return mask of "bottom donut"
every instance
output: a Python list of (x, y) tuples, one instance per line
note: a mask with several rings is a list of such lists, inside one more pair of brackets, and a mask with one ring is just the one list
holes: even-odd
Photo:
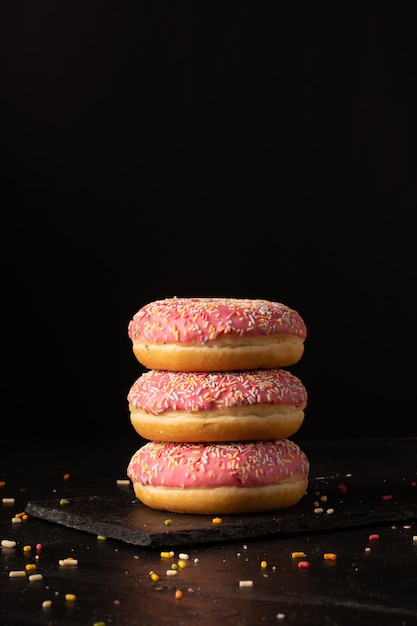
[(254, 513), (278, 510), (293, 506), (305, 495), (308, 485), (309, 463), (307, 457), (297, 444), (287, 439), (261, 441), (225, 443), (178, 443), (149, 441), (136, 451), (128, 464), (127, 471), (137, 498), (151, 508), (180, 513), (205, 514), (213, 515)]

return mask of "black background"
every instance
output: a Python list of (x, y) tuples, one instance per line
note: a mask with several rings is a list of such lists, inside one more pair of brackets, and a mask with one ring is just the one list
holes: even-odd
[(291, 370), (302, 379), (310, 395), (306, 418), (298, 434), (304, 438), (415, 435), (415, 304), (416, 276), (415, 241), (416, 187), (416, 14), (414, 2), (369, 3), (225, 2), (51, 2), (6, 2), (1, 9), (1, 37), (2, 365), (2, 429), (7, 437), (135, 437), (128, 416), (126, 392), (144, 369), (135, 361), (127, 335), (129, 318), (147, 301), (172, 296), (219, 296), (264, 298), (283, 302), (301, 312), (309, 331), (303, 359)]

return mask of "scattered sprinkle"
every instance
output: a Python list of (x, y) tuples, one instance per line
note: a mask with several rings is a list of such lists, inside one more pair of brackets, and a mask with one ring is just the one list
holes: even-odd
[(309, 562), (307, 561), (299, 561), (297, 565), (299, 569), (308, 569), (310, 566)]
[(160, 556), (163, 558), (171, 558), (175, 555), (174, 551), (162, 551), (161, 553), (160, 551)]
[(239, 583), (239, 587), (243, 588), (244, 587), (253, 587), (253, 581), (251, 580), (240, 580)]
[(20, 517), (14, 516), (16, 517), (13, 517), (11, 521), (12, 521), (13, 524), (22, 523), (22, 518)]
[(36, 570), (36, 564), (29, 563), (25, 565), (25, 567), (26, 571), (29, 571)]
[(159, 580), (159, 575), (155, 572), (151, 571), (153, 572), (150, 572), (150, 578), (153, 580), (151, 581), (158, 582)]
[(97, 535), (97, 540), (101, 541), (105, 541), (107, 540), (106, 536), (99, 534), (101, 535)]
[(331, 560), (333, 561), (337, 559), (337, 555), (334, 553), (324, 553), (324, 559), (327, 560)]
[(2, 503), (5, 504), (14, 504), (15, 502), (15, 498), (11, 497), (6, 497), (2, 498)]
[(392, 497), (394, 497), (390, 494), (386, 494), (388, 495), (383, 495), (381, 499), (384, 501), (388, 501), (392, 500)]
[(68, 480), (70, 478), (70, 474), (69, 473), (65, 473), (63, 476), (63, 477), (64, 480)]
[(222, 520), (223, 521), (221, 517), (215, 517), (211, 520), (213, 525), (218, 525), (222, 524)]
[(60, 504), (61, 506), (69, 504), (69, 500), (68, 500), (64, 498), (60, 499)]
[(31, 582), (43, 580), (43, 575), (39, 573), (35, 573), (37, 574), (32, 574), (28, 576), (29, 581)]
[(46, 610), (47, 609), (51, 608), (52, 604), (52, 601), (50, 600), (46, 600), (42, 602), (42, 609)]
[(189, 555), (186, 553), (181, 553), (177, 556), (179, 556), (179, 559), (184, 560), (184, 561), (189, 559)]
[(307, 555), (304, 552), (300, 551), (295, 551), (294, 553), (293, 551), (291, 555), (292, 559), (300, 558), (303, 558)]
[(119, 485), (128, 485), (130, 484), (130, 480), (128, 479), (117, 479), (116, 484)]
[(78, 560), (72, 557), (68, 557), (59, 561), (59, 565), (62, 566), (77, 566), (78, 564)]
[(263, 569), (267, 568), (267, 562), (266, 560), (262, 560), (260, 564), (261, 568)]
[(372, 534), (370, 535), (369, 536), (369, 541), (376, 541), (380, 539), (380, 538), (379, 534)]
[(177, 599), (181, 599), (183, 597), (183, 593), (182, 590), (178, 589), (177, 589), (175, 593), (175, 598)]
[(1, 547), (6, 548), (14, 548), (16, 545), (16, 541), (12, 540), (3, 539), (1, 542)]
[(167, 526), (172, 524), (172, 520), (170, 519), (166, 519), (165, 521), (164, 519), (164, 524)]
[(69, 602), (75, 602), (76, 600), (76, 595), (71, 593), (67, 593), (66, 595), (65, 593), (65, 600)]
[(26, 571), (24, 570), (11, 570), (9, 573), (9, 577), (11, 578), (20, 577), (26, 577)]

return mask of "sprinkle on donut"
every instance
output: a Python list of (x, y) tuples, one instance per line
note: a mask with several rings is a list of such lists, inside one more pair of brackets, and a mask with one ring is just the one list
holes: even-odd
[(139, 449), (132, 457), (127, 472), (132, 482), (146, 485), (181, 488), (230, 486), (241, 487), (249, 487), (265, 485), (291, 480), (294, 475), (308, 475), (309, 463), (305, 454), (295, 443), (286, 438), (272, 441), (239, 442), (226, 444), (216, 443), (199, 444), (175, 443), (150, 441)]
[(131, 409), (139, 409), (155, 415), (171, 410), (175, 410), (194, 412), (218, 409), (222, 410), (237, 406), (260, 404), (285, 404), (304, 409), (307, 403), (307, 393), (305, 387), (298, 378), (285, 369), (264, 369), (238, 372), (175, 372), (152, 370), (141, 375), (129, 390), (128, 399)]
[(178, 298), (174, 297), (152, 302), (141, 308), (133, 317), (128, 326), (128, 335), (133, 341), (140, 340), (158, 343), (206, 343), (224, 335), (249, 336), (279, 334), (295, 335), (305, 340), (307, 333), (305, 324), (298, 312), (283, 304), (264, 300), (228, 298)]

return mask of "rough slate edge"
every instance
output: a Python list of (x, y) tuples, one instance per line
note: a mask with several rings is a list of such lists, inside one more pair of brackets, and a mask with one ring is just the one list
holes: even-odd
[[(222, 516), (222, 525), (212, 525), (210, 516), (169, 513), (152, 509), (135, 500), (118, 497), (112, 498), (96, 496), (70, 498), (69, 505), (61, 505), (59, 499), (27, 502), (26, 512), (35, 517), (71, 528), (138, 546), (155, 547), (213, 543), (287, 534), (334, 530), (351, 527), (367, 526), (376, 523), (405, 522), (417, 519), (417, 503), (415, 497), (413, 502), (408, 501), (416, 494), (403, 488), (394, 487), (398, 497), (389, 502), (381, 502), (380, 494), (370, 494), (369, 486), (356, 484), (353, 489), (354, 497), (345, 496), (345, 503), (336, 509), (334, 514), (314, 514), (311, 502), (306, 496), (295, 506), (288, 510), (259, 514)], [(318, 480), (311, 482), (311, 490), (324, 484), (331, 488), (331, 480)], [(164, 523), (168, 518), (172, 521), (168, 527)]]

